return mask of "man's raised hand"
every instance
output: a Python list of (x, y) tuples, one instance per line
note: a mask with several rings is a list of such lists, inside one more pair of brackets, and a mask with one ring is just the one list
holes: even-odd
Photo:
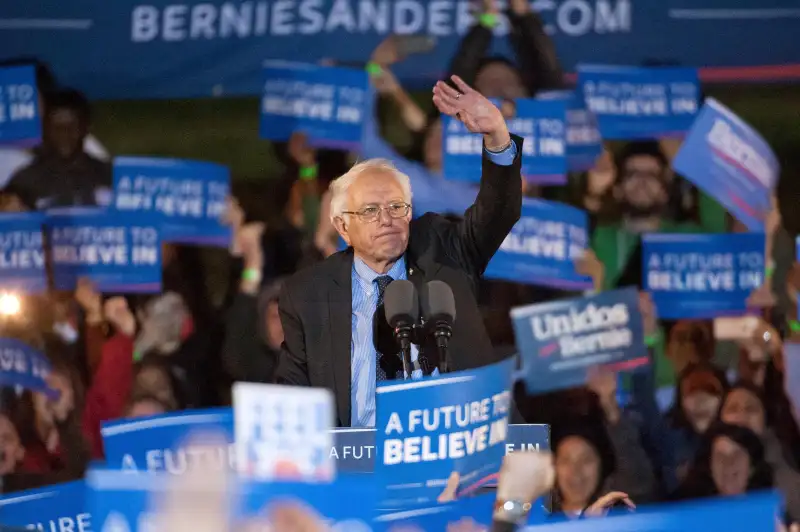
[(453, 75), (451, 78), (457, 89), (442, 81), (437, 82), (433, 90), (433, 102), (442, 113), (460, 120), (470, 132), (483, 134), (487, 150), (497, 151), (510, 143), (510, 135), (504, 118), (500, 110), (486, 98), (468, 85), (458, 76)]

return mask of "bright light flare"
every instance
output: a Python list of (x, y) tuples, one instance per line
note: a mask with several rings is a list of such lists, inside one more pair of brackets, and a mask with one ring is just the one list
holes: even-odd
[(8, 293), (2, 293), (0, 296), (0, 316), (13, 316), (19, 314), (21, 307), (20, 299), (16, 295)]

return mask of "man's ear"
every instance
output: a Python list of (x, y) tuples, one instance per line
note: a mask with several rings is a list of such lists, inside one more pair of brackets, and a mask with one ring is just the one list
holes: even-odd
[(334, 224), (335, 228), (341, 237), (346, 243), (349, 247), (351, 244), (347, 228), (347, 225), (342, 217), (334, 217)]

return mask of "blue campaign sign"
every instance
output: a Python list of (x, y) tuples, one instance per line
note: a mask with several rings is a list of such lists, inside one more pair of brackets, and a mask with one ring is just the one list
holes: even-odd
[(157, 216), (91, 209), (66, 209), (48, 212), (46, 227), (52, 259), (53, 280), (56, 290), (73, 290), (79, 278), (87, 278), (102, 292), (133, 293), (160, 292), (161, 288), (161, 251), (160, 224)]
[(47, 288), (47, 276), (45, 266), (45, 257), (42, 234), (45, 217), (42, 213), (32, 212), (30, 213), (8, 214), (0, 214), (0, 288), (5, 290), (18, 291), (28, 294), (44, 292)]
[(517, 343), (522, 359), (522, 372), (527, 391), (531, 394), (544, 393), (556, 390), (584, 385), (590, 368), (600, 365), (616, 372), (640, 368), (649, 362), (645, 345), (642, 318), (638, 308), (638, 292), (634, 287), (600, 293), (583, 298), (560, 300), (511, 309), (511, 314)]
[(567, 169), (571, 172), (582, 172), (591, 169), (603, 150), (602, 138), (598, 126), (596, 116), (586, 108), (582, 92), (574, 91), (550, 91), (537, 94), (537, 98), (541, 100), (561, 99), (567, 102), (566, 136), (567, 156)]
[(51, 368), (50, 362), (44, 354), (19, 340), (12, 338), (0, 338), (0, 386), (17, 386), (57, 397), (58, 394), (47, 385), (46, 380)]
[(592, 285), (592, 279), (578, 274), (575, 269), (575, 260), (581, 257), (587, 247), (588, 218), (584, 211), (561, 203), (529, 198), (524, 198), (521, 218), (511, 230), (490, 262), (484, 274), (487, 278), (492, 278), (527, 284), (549, 286), (572, 290), (589, 289)]
[(114, 207), (119, 211), (135, 213), (154, 213), (162, 218), (161, 235), (162, 241), (213, 246), (227, 247), (230, 239), (230, 229), (221, 223), (226, 200), (230, 193), (230, 174), (227, 167), (212, 163), (196, 161), (142, 157), (116, 157), (114, 161)]
[(4, 527), (16, 527), (51, 532), (90, 532), (94, 529), (92, 516), (85, 504), (85, 489), (84, 480), (48, 486), (43, 488), (14, 493), (0, 498), (0, 530)]
[[(337, 472), (344, 473), (373, 473), (375, 465), (375, 458), (378, 453), (375, 447), (375, 429), (363, 428), (342, 428), (334, 430), (334, 447), (331, 451), (331, 457), (335, 458)], [(549, 450), (549, 426), (538, 424), (514, 424), (508, 426), (508, 432), (505, 447), (505, 453), (536, 450), (541, 451)], [(492, 485), (488, 482), (482, 485)]]
[(260, 119), (260, 137), (270, 140), (285, 141), (296, 131), (303, 131), (313, 145), (341, 149), (354, 149), (362, 139), (364, 115), (372, 95), (367, 73), (362, 69), (330, 67), (281, 61), (268, 61), (265, 66)]
[(764, 231), (764, 221), (771, 207), (771, 193), (776, 185), (780, 169), (777, 159), (767, 142), (753, 128), (716, 100), (708, 98), (673, 162), (674, 169), (718, 201), (749, 229), (755, 232)]
[(709, 523), (714, 523), (713, 530), (724, 530), (728, 532), (750, 532), (756, 530), (774, 530), (778, 522), (783, 520), (780, 514), (781, 497), (777, 492), (750, 493), (744, 496), (707, 498), (678, 504), (663, 504), (639, 507), (633, 513), (627, 512), (614, 513), (600, 519), (576, 519), (553, 520), (530, 527), (521, 528), (522, 532), (706, 532), (709, 528)]
[[(519, 99), (514, 101), (515, 109), (515, 117), (508, 120), (509, 131), (524, 138), (522, 154), (522, 174), (529, 182), (541, 185), (554, 185), (565, 184), (567, 168), (566, 128), (567, 102), (557, 99), (548, 100), (526, 99)], [(482, 135), (470, 133), (459, 120), (445, 116), (443, 120), (443, 174), (448, 180), (480, 182), (483, 144)]]
[[(0, 46), (4, 57), (37, 57), (52, 64), (61, 83), (86, 91), (92, 99), (178, 98), (261, 94), (261, 61), (269, 57), (309, 63), (328, 57), (349, 64), (365, 64), (375, 47), (388, 35), (428, 34), (437, 37), (437, 47), (429, 53), (414, 55), (396, 65), (396, 73), (406, 86), (429, 90), (433, 81), (442, 77), (462, 38), (475, 22), (469, 2), (457, 0), (410, 0), (382, 3), (347, 0), (305, 0), (297, 2), (234, 2), (223, 0), (152, 0), (148, 2), (95, 0), (29, 0), (3, 3), (3, 17), (10, 22), (0, 29)], [(708, 67), (709, 79), (721, 81), (798, 80), (800, 47), (794, 46), (799, 22), (786, 0), (744, 3), (739, 0), (717, 0), (699, 5), (696, 0), (539, 0), (531, 3), (539, 13), (565, 71), (573, 72), (578, 61), (638, 65), (653, 59), (689, 66)], [(489, 54), (515, 58), (508, 35), (512, 28), (502, 11)], [(20, 38), (27, 31), (35, 31), (36, 39)], [(664, 34), (681, 37), (665, 39)]]
[(581, 65), (578, 70), (578, 85), (582, 91), (587, 108), (596, 115), (602, 136), (606, 139), (656, 139), (666, 137), (682, 137), (690, 128), (699, 108), (700, 89), (697, 70), (690, 68), (656, 67), (651, 68)]
[(31, 146), (37, 144), (41, 137), (41, 121), (34, 66), (29, 66), (0, 67), (0, 146), (10, 144), (20, 146)]
[[(230, 515), (232, 529), (239, 529), (235, 523), (243, 521), (250, 522), (257, 517), (262, 527), (269, 523), (271, 507), (280, 502), (298, 502), (311, 509), (323, 520), (329, 523), (332, 531), (371, 532), (374, 509), (375, 490), (369, 477), (357, 476), (343, 476), (332, 483), (324, 484), (286, 483), (281, 482), (261, 483), (243, 480), (234, 482), (227, 489), (232, 501)], [(163, 474), (145, 475), (133, 475), (121, 471), (94, 469), (87, 474), (87, 503), (97, 525), (97, 530), (111, 531), (146, 532), (152, 530), (157, 505), (171, 485), (171, 480)], [(200, 486), (197, 494), (203, 494)]]
[[(231, 408), (216, 408), (204, 410), (190, 410), (150, 417), (115, 421), (104, 423), (101, 429), (106, 461), (111, 468), (128, 471), (165, 472), (178, 475), (184, 473), (201, 459), (205, 464), (212, 463), (217, 467), (233, 470), (235, 466), (233, 451), (233, 420)], [(214, 433), (231, 443), (217, 448), (206, 447), (202, 452), (187, 447), (187, 439), (195, 433)]]
[(746, 301), (750, 294), (763, 283), (764, 269), (765, 237), (763, 233), (724, 233), (707, 235), (689, 234), (647, 234), (642, 237), (643, 250), (642, 254), (645, 288), (651, 295), (659, 317), (665, 319), (698, 319), (740, 314), (747, 310)]
[(456, 470), (461, 474), (460, 487), (474, 484), (497, 473), (503, 457), (507, 435), (514, 359), (510, 358), (488, 366), (415, 381), (379, 383), (376, 390), (377, 405), (376, 442), (379, 451), (375, 464), (380, 503), (389, 509), (434, 501), (444, 488), (451, 473)]

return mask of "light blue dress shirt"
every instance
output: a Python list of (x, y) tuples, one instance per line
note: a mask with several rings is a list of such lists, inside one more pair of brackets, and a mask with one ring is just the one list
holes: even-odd
[[(376, 373), (377, 355), (373, 340), (373, 319), (378, 303), (378, 287), (374, 280), (382, 275), (388, 275), (395, 280), (407, 280), (406, 261), (402, 256), (386, 274), (381, 274), (374, 271), (358, 257), (354, 257), (352, 273), (351, 363), (351, 427), (374, 427), (376, 418)], [(504, 151), (496, 154), (487, 151), (492, 161), (499, 165), (510, 166), (516, 157), (516, 146), (513, 142), (510, 147)], [(411, 362), (416, 363), (418, 356), (418, 348), (412, 344)], [(414, 369), (411, 379), (419, 379), (423, 377), (422, 369)], [(412, 179), (412, 192), (417, 185)], [(438, 375), (438, 368), (433, 374)]]

